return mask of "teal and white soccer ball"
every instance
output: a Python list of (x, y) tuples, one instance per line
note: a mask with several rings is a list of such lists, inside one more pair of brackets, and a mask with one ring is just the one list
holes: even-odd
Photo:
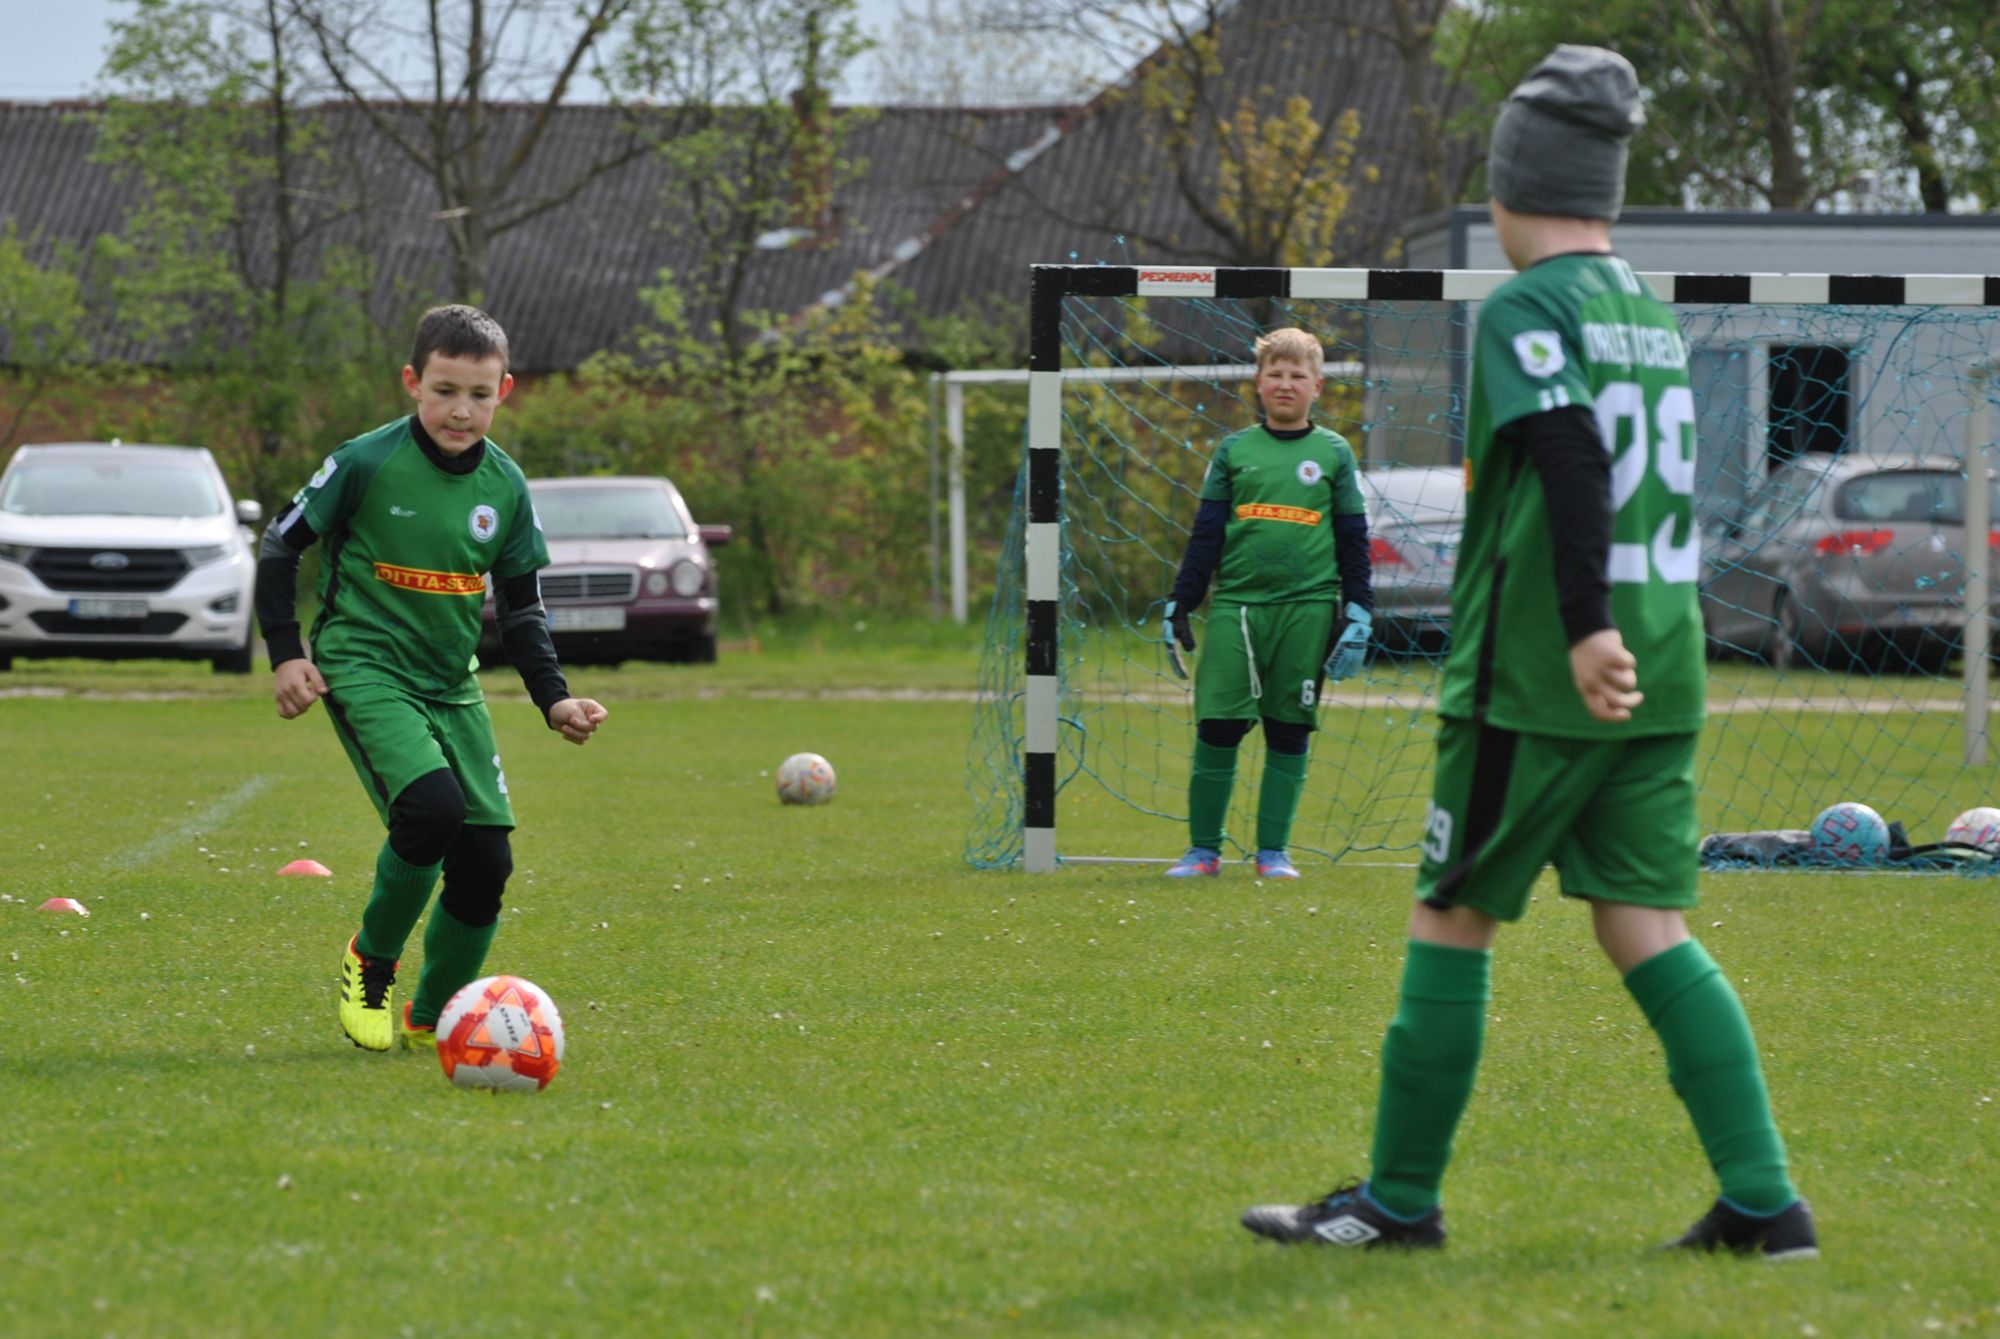
[(1810, 829), (1815, 855), (1846, 864), (1872, 864), (1881, 862), (1887, 857), (1889, 846), (1888, 825), (1877, 811), (1860, 802), (1841, 802), (1826, 808), (1814, 820)]
[(798, 753), (787, 758), (779, 767), (776, 777), (776, 787), (779, 798), (788, 805), (817, 805), (831, 801), (836, 791), (836, 777), (831, 764), (823, 757), (815, 753)]
[(2000, 808), (1982, 806), (1966, 810), (1954, 819), (1946, 832), (1945, 842), (1973, 847), (1991, 854), (2000, 854)]

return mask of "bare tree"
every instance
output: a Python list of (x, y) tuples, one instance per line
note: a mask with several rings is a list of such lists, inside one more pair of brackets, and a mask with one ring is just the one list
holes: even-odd
[(821, 363), (801, 345), (801, 333), (777, 313), (751, 310), (758, 280), (766, 267), (827, 244), (840, 225), (832, 207), (835, 186), (851, 166), (842, 160), (841, 138), (855, 114), (835, 114), (828, 87), (866, 46), (855, 23), (853, 0), (736, 0), (725, 10), (706, 0), (659, 0), (620, 58), (618, 76), (629, 87), (682, 113), (677, 135), (660, 147), (670, 183), (660, 203), (660, 225), (676, 233), (688, 264), (645, 293), (654, 308), (655, 326), (638, 341), (649, 357), (685, 385), (700, 387), (716, 407), (704, 431), (724, 448), (746, 543), (770, 613), (781, 612), (791, 594), (787, 551), (804, 543), (784, 518), (808, 472), (796, 468), (823, 435), (795, 419), (798, 384), (839, 378), (837, 358)]
[(284, 0), (310, 33), (325, 76), (389, 143), (420, 168), (436, 189), (437, 211), (451, 245), (453, 290), (462, 300), (479, 301), (486, 286), (488, 259), (494, 238), (574, 199), (594, 181), (651, 151), (669, 126), (642, 133), (636, 118), (622, 137), (583, 162), (560, 164), (547, 184), (530, 187), (531, 168), (547, 154), (549, 130), (559, 108), (586, 75), (604, 73), (606, 53), (648, 8), (639, 0), (426, 0), (416, 28), (403, 27), (394, 17), (412, 8), (402, 0)]
[(287, 473), (283, 455), (307, 434), (308, 401), (344, 384), (377, 333), (356, 311), (369, 312), (365, 262), (333, 241), (340, 226), (365, 227), (358, 205), (329, 188), (337, 175), (352, 169), (311, 101), (325, 91), (304, 75), (306, 35), (284, 0), (153, 0), (114, 25), (101, 79), (106, 94), (92, 156), (138, 188), (123, 218), (94, 245), (90, 283), (117, 303), (120, 330), (152, 360), (188, 371), (194, 396), (227, 408), (217, 416), (238, 422), (251, 449), (236, 464), (251, 491), (266, 496)]
[[(868, 63), (877, 101), (900, 104), (966, 107), (1075, 104), (1086, 102), (1157, 46), (1156, 35), (1145, 26), (1110, 22), (1075, 5), (1057, 6), (1033, 0), (902, 0), (898, 17)], [(1091, 6), (1092, 10), (1127, 7)]]
[(1389, 0), (1389, 23), (1371, 26), (1395, 52), (1401, 69), (1404, 104), (1412, 129), (1423, 194), (1416, 205), (1423, 214), (1441, 211), (1462, 197), (1477, 162), (1480, 134), (1464, 122), (1485, 105), (1473, 86), (1472, 67), (1481, 49), (1490, 10), (1482, 6), (1469, 6), (1462, 0)]

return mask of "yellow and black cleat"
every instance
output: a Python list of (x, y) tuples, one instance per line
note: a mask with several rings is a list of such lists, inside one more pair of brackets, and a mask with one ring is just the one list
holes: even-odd
[(435, 1053), (437, 1042), (435, 1025), (416, 1025), (411, 1022), (411, 1011), (413, 1000), (405, 1003), (403, 1014), (403, 1025), (398, 1036), (403, 1049)]
[(352, 938), (344, 952), (340, 978), (339, 1015), (342, 1028), (355, 1046), (372, 1051), (389, 1051), (394, 1043), (395, 1029), (393, 1002), (396, 962), (362, 957), (356, 951)]

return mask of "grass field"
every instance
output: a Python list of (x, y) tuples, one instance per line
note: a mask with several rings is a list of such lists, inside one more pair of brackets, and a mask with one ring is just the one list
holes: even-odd
[[(570, 1042), (564, 1071), (545, 1094), (500, 1098), (454, 1090), (427, 1058), (354, 1051), (333, 1020), (334, 968), (364, 898), (381, 831), (323, 719), (279, 722), (265, 684), (158, 666), (22, 665), (0, 699), (0, 945), (7, 954), (0, 1070), (0, 1334), (11, 1336), (524, 1335), (1293, 1335), (1301, 1333), (1632, 1336), (2000, 1335), (2000, 985), (2000, 883), (1953, 877), (1714, 875), (1695, 924), (1744, 994), (1825, 1257), (1785, 1267), (1649, 1253), (1705, 1209), (1713, 1188), (1642, 1019), (1590, 944), (1585, 916), (1544, 885), (1535, 914), (1503, 936), (1484, 1068), (1447, 1189), (1452, 1246), (1425, 1258), (1283, 1250), (1252, 1241), (1235, 1223), (1246, 1203), (1312, 1194), (1365, 1169), (1377, 1049), (1399, 976), (1408, 871), (1315, 864), (1297, 886), (1257, 885), (1240, 870), (1195, 888), (1164, 884), (1155, 867), (1073, 867), (1043, 878), (965, 867), (967, 702), (869, 694), (970, 689), (973, 662), (950, 638), (889, 648), (825, 631), (706, 667), (574, 672), (614, 713), (589, 748), (562, 746), (499, 675), (489, 680), (521, 832), (493, 967), (533, 978), (562, 1005)], [(800, 748), (834, 760), (842, 791), (822, 810), (781, 809), (765, 773)], [(328, 881), (273, 876), (299, 854), (332, 867)], [(33, 910), (57, 895), (87, 903), (87, 921)]]

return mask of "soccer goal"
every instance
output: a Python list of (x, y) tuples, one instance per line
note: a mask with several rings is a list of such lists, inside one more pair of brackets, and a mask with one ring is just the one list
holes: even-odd
[[(970, 863), (1047, 871), (1065, 863), (1170, 859), (1185, 846), (1186, 786), (1194, 736), (1191, 687), (1168, 667), (1159, 624), (1210, 453), (1257, 414), (1242, 369), (1263, 330), (1298, 324), (1321, 338), (1330, 368), (1319, 416), (1353, 442), (1368, 479), (1380, 626), (1390, 644), (1360, 677), (1326, 691), (1293, 850), (1303, 860), (1412, 863), (1428, 789), (1439, 670), (1451, 627), (1435, 592), (1449, 584), (1456, 535), (1451, 510), (1411, 488), (1459, 465), (1474, 317), (1506, 272), (1047, 265), (1032, 270), (1027, 442), (985, 645), (967, 770), (976, 809), (965, 852)], [(2000, 801), (2000, 783), (1985, 766), (1988, 657), (1960, 651), (1991, 646), (1991, 401), (2000, 336), (2000, 276), (1645, 274), (1679, 317), (1697, 400), (1695, 473), (1703, 615), (1711, 646), (1710, 717), (1699, 760), (1704, 830), (1802, 827), (1835, 800), (1866, 801), (1919, 840), (1936, 840), (1957, 811)], [(1261, 743), (1247, 738), (1227, 830), (1251, 832)]]

